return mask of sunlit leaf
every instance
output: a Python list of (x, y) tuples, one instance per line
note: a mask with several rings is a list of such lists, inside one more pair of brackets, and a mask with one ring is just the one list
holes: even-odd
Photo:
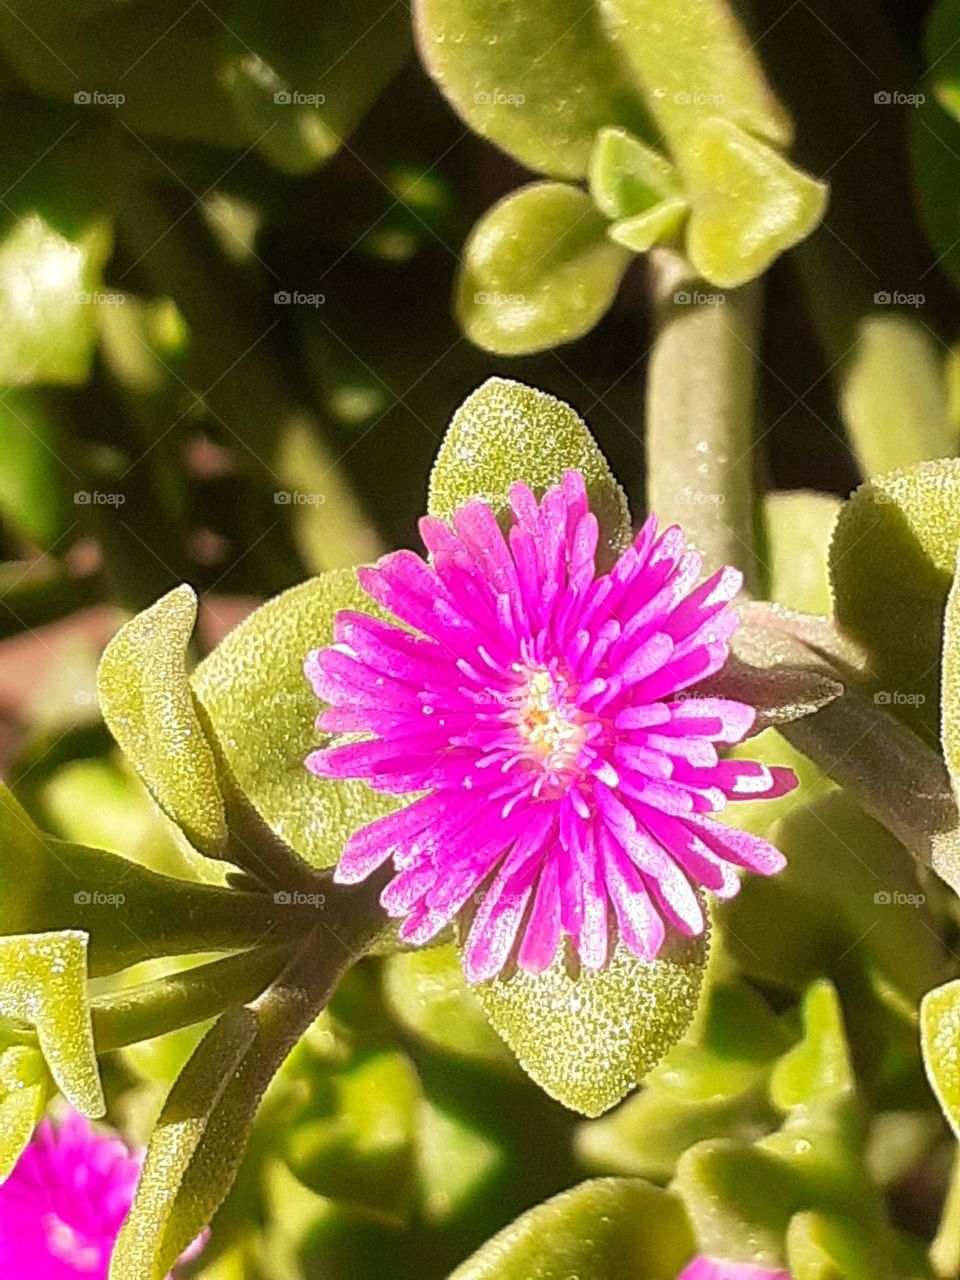
[(604, 33), (593, 0), (540, 0), (520, 5), (507, 0), (420, 0), (414, 8), (422, 56), (428, 69), (456, 109), (474, 131), (505, 149), (527, 166), (555, 177), (576, 178), (584, 176), (595, 134), (604, 125), (624, 125), (636, 132), (642, 131), (644, 112), (626, 67)]
[(198, 717), (186, 672), (186, 653), (197, 614), (197, 597), (186, 584), (174, 590), (126, 624), (105, 649), (97, 676), (102, 713), (115, 737), (162, 809), (178, 824), (196, 848), (213, 857), (223, 853), (227, 831), (215, 757)]
[(691, 210), (686, 245), (691, 262), (706, 279), (721, 287), (736, 287), (763, 273), (776, 257), (808, 236), (819, 223), (826, 205), (826, 187), (789, 163), (778, 151), (724, 118), (706, 119), (689, 140), (687, 157), (681, 166)]
[(476, 985), (473, 990), (491, 1022), (536, 1084), (565, 1105), (588, 1116), (597, 1116), (619, 1102), (680, 1039), (695, 1014), (708, 948), (707, 937), (681, 939), (678, 935), (669, 940), (655, 961), (640, 960), (620, 945), (605, 970), (571, 972), (562, 948), (548, 970), (536, 976), (517, 969), (511, 976)]
[(55, 839), (39, 830), (6, 787), (0, 786), (0, 877), (18, 889), (0, 896), (0, 932), (19, 935), (81, 929), (89, 941), (90, 972), (94, 975), (109, 973), (147, 959), (170, 954), (239, 949), (255, 945), (277, 928), (291, 939), (316, 926), (317, 912), (313, 904), (276, 901), (274, 895), (188, 881), (158, 874), (112, 853)]
[[(241, 1006), (224, 1014), (208, 1033), (178, 1079), (164, 1107), (153, 1134), (131, 1212), (125, 1221), (112, 1256), (110, 1274), (117, 1280), (160, 1280), (193, 1237), (189, 1233), (183, 1240), (177, 1213), (182, 1186), (202, 1145), (215, 1110), (256, 1035), (257, 1023), (253, 1012)], [(167, 1243), (172, 1235), (176, 1243)]]
[(920, 1010), (920, 1032), (924, 1063), (928, 1079), (943, 1112), (955, 1133), (960, 1137), (960, 980), (954, 980), (928, 992), (922, 1000)]
[(94, 225), (71, 239), (55, 230), (38, 214), (32, 214), (14, 224), (0, 243), (0, 330), (5, 335), (0, 356), (0, 384), (74, 383), (83, 381), (88, 374), (94, 348), (96, 328), (95, 294), (101, 290), (101, 269), (109, 251), (109, 236), (104, 226)]
[(590, 193), (598, 209), (609, 219), (628, 218), (651, 209), (665, 200), (682, 195), (682, 187), (675, 168), (663, 155), (623, 129), (606, 128), (599, 131), (590, 159), (589, 175)]
[(626, 251), (606, 238), (606, 222), (594, 209), (588, 196), (576, 186), (544, 181), (519, 188), (490, 209), (475, 226), (465, 246), (455, 308), (465, 332), (478, 346), (501, 355), (520, 355), (572, 341), (592, 329), (610, 306), (630, 257)]
[(573, 1275), (582, 1280), (674, 1280), (695, 1249), (681, 1202), (670, 1193), (637, 1179), (609, 1178), (585, 1182), (528, 1211), (498, 1234), (451, 1274), (450, 1280), (568, 1280)]
[(651, 110), (664, 133), (673, 140), (695, 131), (703, 121), (721, 117), (780, 146), (790, 143), (791, 123), (766, 82), (758, 50), (739, 21), (734, 7), (722, 0), (672, 0), (666, 10), (663, 0), (599, 0), (598, 6), (611, 40), (623, 53), (645, 91)]
[(449, 520), (456, 509), (473, 497), (487, 502), (498, 517), (506, 513), (509, 488), (514, 481), (523, 481), (537, 493), (560, 483), (566, 469), (581, 470), (587, 486), (591, 507), (600, 522), (602, 534), (601, 552), (608, 560), (627, 545), (631, 536), (629, 512), (624, 494), (585, 424), (569, 406), (545, 393), (513, 381), (493, 377), (472, 393), (456, 411), (438, 454), (430, 480), (429, 513)]
[(105, 1106), (95, 1051), (87, 989), (87, 935), (74, 929), (54, 933), (29, 934), (0, 939), (0, 1015), (35, 1028), (39, 1045), (54, 1079), (68, 1101), (83, 1114), (96, 1117), (104, 1114)]
[(344, 569), (310, 579), (269, 601), (238, 625), (197, 668), (192, 679), (197, 697), (209, 715), (236, 781), (272, 830), (309, 864), (321, 868), (337, 862), (350, 832), (395, 808), (395, 799), (372, 791), (360, 780), (333, 782), (319, 778), (306, 770), (304, 760), (320, 741), (314, 724), (321, 708), (302, 670), (308, 651), (332, 643), (334, 617), (340, 609), (359, 609), (373, 614), (377, 608), (360, 588), (354, 570)]

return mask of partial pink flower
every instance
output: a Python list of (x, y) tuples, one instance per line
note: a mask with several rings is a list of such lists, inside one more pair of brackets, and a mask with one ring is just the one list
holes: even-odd
[(750, 1264), (726, 1262), (699, 1255), (678, 1275), (677, 1280), (792, 1280), (787, 1272)]
[[(119, 1232), (132, 1203), (144, 1155), (130, 1151), (120, 1139), (97, 1132), (83, 1116), (73, 1110), (58, 1124), (42, 1121), (8, 1179), (0, 1187), (0, 1275), (33, 1280), (107, 1280), (111, 1255)], [(197, 1254), (205, 1242), (203, 1236), (183, 1255), (182, 1262)]]
[(720, 757), (717, 746), (739, 742), (751, 729), (755, 710), (741, 702), (686, 693), (723, 667), (739, 616), (729, 605), (742, 584), (740, 572), (726, 567), (698, 585), (702, 561), (676, 526), (660, 532), (652, 515), (609, 573), (598, 577), (595, 566), (599, 532), (580, 472), (570, 472), (538, 502), (523, 483), (509, 490), (513, 517), (506, 538), (487, 504), (473, 500), (455, 513), (451, 525), (429, 516), (419, 526), (431, 561), (402, 550), (359, 572), (361, 587), (403, 625), (347, 610), (336, 617), (333, 645), (310, 653), (304, 667), (317, 695), (329, 704), (316, 723), (321, 731), (367, 736), (312, 753), (306, 764), (316, 773), (333, 779), (358, 778), (389, 794), (424, 793), (404, 808), (359, 830), (348, 839), (335, 876), (343, 884), (361, 881), (390, 859), (395, 873), (380, 898), (389, 915), (404, 918), (399, 936), (414, 945), (429, 941), (463, 911), (472, 917), (465, 949), (465, 973), (471, 983), (493, 978), (510, 959), (530, 973), (546, 969), (566, 934), (589, 969), (604, 967), (617, 935), (636, 956), (656, 957), (669, 927), (696, 936), (706, 927), (697, 885), (725, 898), (738, 890), (737, 867), (769, 876), (784, 867), (783, 854), (757, 836), (723, 825), (711, 816), (732, 800), (779, 796), (797, 785), (791, 770)]

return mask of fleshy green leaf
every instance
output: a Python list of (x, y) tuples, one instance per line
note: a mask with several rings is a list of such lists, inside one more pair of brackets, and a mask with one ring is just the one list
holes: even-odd
[(920, 1008), (920, 1034), (924, 1063), (928, 1079), (943, 1112), (955, 1133), (960, 1139), (960, 980), (954, 980), (928, 992), (923, 998)]
[(958, 554), (957, 573), (948, 595), (944, 618), (941, 727), (941, 735), (944, 758), (951, 777), (954, 793), (960, 801), (960, 554)]
[(196, 711), (186, 671), (186, 655), (197, 613), (197, 598), (191, 587), (184, 584), (127, 623), (105, 649), (98, 672), (98, 689), (104, 719), (160, 806), (200, 851), (214, 857), (223, 854), (227, 828), (215, 757)]
[(110, 1274), (116, 1280), (160, 1280), (193, 1237), (181, 1230), (182, 1202), (178, 1194), (200, 1150), (218, 1103), (254, 1040), (257, 1026), (254, 1013), (243, 1006), (224, 1013), (201, 1043), (174, 1086), (154, 1130), (131, 1211), (123, 1225), (112, 1256)]
[(457, 285), (456, 310), (465, 332), (477, 345), (498, 355), (521, 355), (572, 341), (592, 329), (610, 306), (630, 256), (606, 237), (606, 221), (595, 211), (588, 196), (577, 187), (555, 182), (539, 182), (519, 188), (488, 210), (474, 228), (464, 248), (463, 265)]
[(150, 1144), (136, 1199), (122, 1230), (111, 1263), (111, 1280), (159, 1280), (218, 1210), (235, 1179), (259, 1103), (280, 1065), (323, 1007), (344, 970), (370, 940), (354, 914), (352, 930), (347, 917), (335, 916), (329, 930), (318, 932), (317, 938), (343, 932), (328, 955), (324, 946), (304, 948), (267, 992), (248, 1008), (238, 1008), (225, 1014), (205, 1037), (173, 1087)]
[(614, 242), (636, 253), (644, 253), (658, 243), (667, 243), (675, 237), (688, 213), (689, 207), (686, 200), (680, 196), (665, 200), (642, 213), (622, 219), (610, 226), (608, 234)]
[(577, 1134), (577, 1151), (597, 1173), (629, 1174), (666, 1182), (672, 1176), (683, 1152), (697, 1142), (716, 1137), (753, 1138), (776, 1127), (777, 1117), (764, 1093), (773, 1058), (789, 1045), (789, 1038), (767, 1005), (747, 987), (720, 983), (710, 985), (694, 1029), (673, 1049), (645, 1080), (641, 1091), (607, 1116), (581, 1124)]
[(760, 275), (779, 255), (808, 236), (821, 220), (826, 204), (826, 187), (789, 163), (775, 149), (726, 119), (707, 119), (690, 138), (682, 169), (691, 210), (687, 238), (687, 253), (698, 272), (717, 286), (734, 288)]
[(39, 214), (31, 214), (15, 223), (0, 244), (0, 330), (5, 335), (0, 358), (0, 384), (81, 383), (89, 372), (96, 336), (96, 308), (93, 298), (101, 288), (101, 269), (109, 251), (109, 234), (97, 223), (70, 239), (46, 223)]
[(360, 780), (329, 782), (310, 773), (303, 762), (319, 741), (314, 725), (321, 707), (302, 670), (308, 651), (332, 643), (334, 617), (340, 609), (357, 609), (376, 614), (377, 608), (358, 585), (354, 569), (343, 569), (307, 581), (268, 601), (233, 630), (195, 670), (193, 681), (197, 697), (209, 715), (237, 783), (272, 830), (304, 860), (317, 868), (335, 864), (350, 832), (397, 807), (394, 799), (374, 792)]
[(767, 84), (756, 48), (738, 20), (734, 7), (723, 0), (672, 0), (667, 13), (662, 0), (599, 0), (599, 9), (612, 41), (620, 48), (644, 88), (654, 116), (671, 143), (695, 130), (703, 121), (721, 117), (736, 123), (741, 128), (782, 146), (791, 142), (791, 123)]
[(607, 1178), (587, 1181), (528, 1211), (494, 1237), (452, 1273), (450, 1280), (567, 1280), (574, 1275), (581, 1280), (674, 1280), (695, 1249), (681, 1202), (670, 1193), (637, 1179)]
[(619, 945), (605, 970), (571, 973), (562, 948), (548, 970), (536, 976), (521, 970), (472, 988), (490, 1020), (534, 1082), (563, 1104), (588, 1116), (597, 1116), (619, 1102), (681, 1038), (696, 1010), (708, 949), (708, 938), (681, 939), (678, 935), (669, 940), (655, 961), (640, 960)]
[(620, 57), (603, 32), (594, 0), (536, 0), (520, 5), (511, 0), (418, 0), (415, 10), (421, 57), (454, 107), (474, 131), (505, 149), (528, 167), (555, 177), (576, 179), (584, 176), (597, 129), (607, 125), (624, 125), (638, 132), (644, 125), (639, 96)]
[(589, 174), (590, 192), (597, 209), (610, 219), (628, 218), (647, 211), (665, 200), (682, 195), (682, 188), (675, 168), (662, 154), (622, 129), (606, 128), (599, 131), (590, 159)]
[(944, 612), (960, 543), (960, 460), (942, 459), (874, 478), (857, 490), (840, 512), (830, 546), (830, 569), (837, 623), (865, 649), (874, 682), (874, 701), (924, 734), (930, 743), (938, 741), (939, 678)]
[(39, 1046), (57, 1084), (70, 1104), (87, 1116), (101, 1116), (106, 1111), (94, 1046), (87, 986), (87, 935), (75, 929), (54, 933), (25, 934), (0, 939), (0, 1015), (35, 1028)]
[(498, 518), (507, 511), (509, 487), (516, 481), (524, 481), (538, 494), (561, 482), (564, 471), (575, 468), (584, 475), (592, 509), (601, 524), (601, 553), (609, 561), (629, 543), (631, 535), (629, 511), (625, 496), (584, 422), (568, 405), (543, 392), (507, 379), (492, 378), (471, 394), (457, 410), (446, 433), (431, 476), (428, 509), (432, 515), (449, 520), (458, 507), (474, 497), (488, 503)]
[(283, 172), (306, 173), (332, 156), (409, 55), (409, 18), (404, 9), (386, 0), (358, 5), (348, 0), (309, 4), (294, 0), (266, 10), (255, 0), (242, 0), (231, 8), (229, 27), (231, 49), (226, 76), (239, 112), (249, 122), (260, 151)]

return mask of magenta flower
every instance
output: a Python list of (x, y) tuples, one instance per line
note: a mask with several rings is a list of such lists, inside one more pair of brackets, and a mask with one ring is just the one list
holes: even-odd
[(725, 567), (697, 587), (702, 562), (675, 526), (660, 533), (652, 516), (608, 574), (597, 576), (595, 562), (599, 533), (581, 474), (572, 471), (539, 502), (523, 483), (509, 490), (513, 519), (506, 539), (489, 507), (473, 500), (456, 512), (451, 525), (429, 516), (420, 525), (431, 562), (403, 550), (358, 573), (362, 588), (405, 626), (344, 610), (336, 619), (333, 645), (310, 653), (305, 670), (318, 696), (331, 705), (318, 719), (318, 729), (368, 736), (313, 753), (306, 763), (315, 773), (336, 779), (355, 777), (388, 794), (425, 793), (401, 810), (360, 829), (347, 842), (335, 874), (340, 883), (360, 882), (390, 859), (396, 873), (380, 898), (389, 915), (404, 918), (399, 936), (414, 944), (426, 943), (462, 912), (472, 917), (465, 949), (465, 976), (474, 983), (494, 977), (510, 959), (531, 973), (548, 967), (565, 933), (588, 968), (603, 968), (617, 935), (636, 956), (655, 958), (669, 926), (693, 936), (706, 928), (698, 885), (726, 898), (738, 890), (737, 867), (769, 876), (784, 866), (783, 855), (761, 838), (723, 825), (710, 816), (732, 800), (779, 796), (797, 785), (791, 770), (719, 757), (717, 745), (740, 742), (756, 715), (745, 703), (686, 693), (723, 667), (739, 616), (729, 605), (742, 583), (738, 571)]
[(677, 1280), (792, 1280), (787, 1272), (750, 1264), (725, 1262), (699, 1255), (678, 1275)]
[[(142, 1154), (132, 1153), (121, 1140), (97, 1132), (81, 1114), (72, 1111), (58, 1126), (42, 1120), (6, 1182), (0, 1186), (0, 1275), (33, 1280), (107, 1280), (110, 1258), (118, 1234), (131, 1205), (142, 1165)], [(202, 1236), (184, 1255), (182, 1261), (196, 1255), (205, 1243)]]

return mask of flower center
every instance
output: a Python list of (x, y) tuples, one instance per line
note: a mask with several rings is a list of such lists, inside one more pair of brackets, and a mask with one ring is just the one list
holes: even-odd
[(531, 753), (547, 772), (554, 773), (572, 769), (587, 736), (586, 727), (578, 707), (570, 696), (569, 684), (564, 678), (540, 667), (528, 672), (526, 681), (521, 690), (518, 711), (518, 728)]

